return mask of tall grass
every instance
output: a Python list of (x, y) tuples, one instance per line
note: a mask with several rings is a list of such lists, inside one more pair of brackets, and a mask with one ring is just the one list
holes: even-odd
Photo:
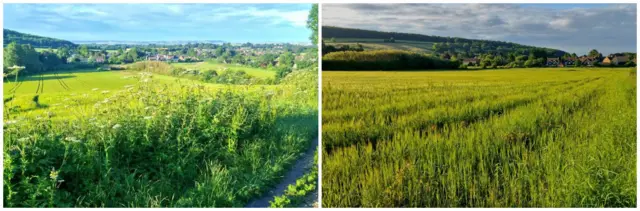
[(636, 207), (636, 130), (635, 77), (626, 70), (599, 69), (592, 71), (561, 72), (556, 70), (483, 71), (475, 72), (412, 73), (366, 72), (358, 73), (334, 72), (324, 73), (323, 114), (323, 206), (328, 207)]
[[(4, 121), (4, 203), (6, 207), (241, 207), (251, 199), (258, 196), (277, 183), (281, 176), (305, 149), (317, 134), (317, 104), (307, 103), (315, 92), (305, 95), (297, 94), (296, 86), (283, 86), (268, 90), (243, 89), (231, 86), (215, 90), (198, 84), (186, 85), (169, 85), (155, 84), (149, 73), (143, 73), (139, 83), (126, 89), (111, 93), (88, 108), (76, 110), (72, 118), (53, 118), (49, 116), (18, 116)], [(61, 98), (59, 103), (73, 104), (76, 100), (65, 100)], [(63, 96), (78, 99), (89, 96)]]

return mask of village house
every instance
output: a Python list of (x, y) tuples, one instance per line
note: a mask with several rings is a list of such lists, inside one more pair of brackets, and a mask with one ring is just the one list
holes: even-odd
[(476, 58), (465, 58), (464, 60), (463, 58), (462, 64), (465, 65), (470, 66), (474, 66), (478, 64), (479, 62), (480, 61)]
[(606, 56), (602, 62), (603, 65), (623, 65), (629, 61), (629, 57), (627, 56), (618, 55), (615, 55), (611, 56)]
[(563, 64), (565, 65), (563, 66), (574, 66), (577, 60), (578, 59), (571, 57), (567, 57), (569, 58), (564, 59), (562, 63)]
[(580, 58), (579, 56), (579, 61), (580, 61), (582, 65), (592, 67), (590, 66), (594, 66), (595, 63), (598, 62), (598, 59), (594, 57), (582, 56)]
[(554, 58), (547, 58), (546, 65), (547, 66), (552, 66), (556, 67), (559, 66), (563, 66), (561, 62), (560, 63), (560, 58), (556, 58), (558, 57)]
[(95, 58), (95, 62), (98, 63), (104, 63), (105, 61), (105, 57), (101, 55), (100, 56), (96, 56)]

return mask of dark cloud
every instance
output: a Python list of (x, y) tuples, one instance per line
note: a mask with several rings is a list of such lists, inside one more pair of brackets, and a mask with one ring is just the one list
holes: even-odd
[(323, 4), (323, 24), (328, 25), (378, 30), (417, 33), (432, 35), (510, 41), (528, 45), (549, 47), (582, 54), (593, 48), (598, 49), (606, 53), (626, 51), (636, 52), (636, 18), (637, 10), (635, 4), (603, 4), (587, 7), (582, 7), (578, 5), (547, 6), (543, 7), (531, 5), (511, 4)]

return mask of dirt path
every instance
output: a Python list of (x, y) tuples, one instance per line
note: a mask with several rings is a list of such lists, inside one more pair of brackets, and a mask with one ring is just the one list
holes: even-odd
[[(269, 191), (259, 198), (255, 200), (250, 202), (246, 207), (251, 207), (255, 208), (260, 207), (270, 207), (270, 201), (275, 198), (273, 197), (283, 195), (289, 184), (295, 184), (296, 180), (301, 177), (306, 173), (310, 171), (313, 166), (313, 161), (316, 149), (318, 148), (318, 142), (317, 138), (312, 141), (311, 145), (304, 153), (296, 162), (292, 167), (286, 174), (282, 181)], [(310, 203), (306, 203), (300, 206), (306, 206)], [(317, 194), (311, 194), (316, 196), (316, 202), (317, 200)]]

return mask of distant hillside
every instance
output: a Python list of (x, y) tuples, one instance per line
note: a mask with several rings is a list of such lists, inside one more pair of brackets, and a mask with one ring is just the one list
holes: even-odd
[(7, 29), (3, 29), (3, 38), (4, 36), (3, 47), (12, 42), (15, 42), (19, 44), (29, 44), (36, 48), (58, 48), (63, 46), (72, 47), (76, 47), (77, 45), (69, 41), (58, 39), (28, 34), (15, 31)]
[[(483, 54), (501, 54), (505, 55), (510, 54), (523, 55), (527, 55), (531, 52), (540, 51), (545, 51), (547, 56), (552, 57), (559, 57), (567, 53), (561, 50), (522, 45), (510, 42), (485, 40), (435, 36), (417, 34), (394, 32), (386, 32), (328, 26), (322, 26), (322, 33), (323, 43), (331, 44), (330, 40), (335, 40), (335, 44), (340, 44), (341, 40), (350, 40), (344, 44), (359, 42), (364, 43), (371, 43), (373, 39), (387, 46), (394, 46), (388, 43), (396, 42), (411, 41), (420, 42), (424, 44), (429, 43), (431, 44), (430, 52), (434, 52), (438, 54), (455, 54), (462, 58), (468, 58), (477, 56)], [(364, 46), (365, 50), (369, 46)]]

